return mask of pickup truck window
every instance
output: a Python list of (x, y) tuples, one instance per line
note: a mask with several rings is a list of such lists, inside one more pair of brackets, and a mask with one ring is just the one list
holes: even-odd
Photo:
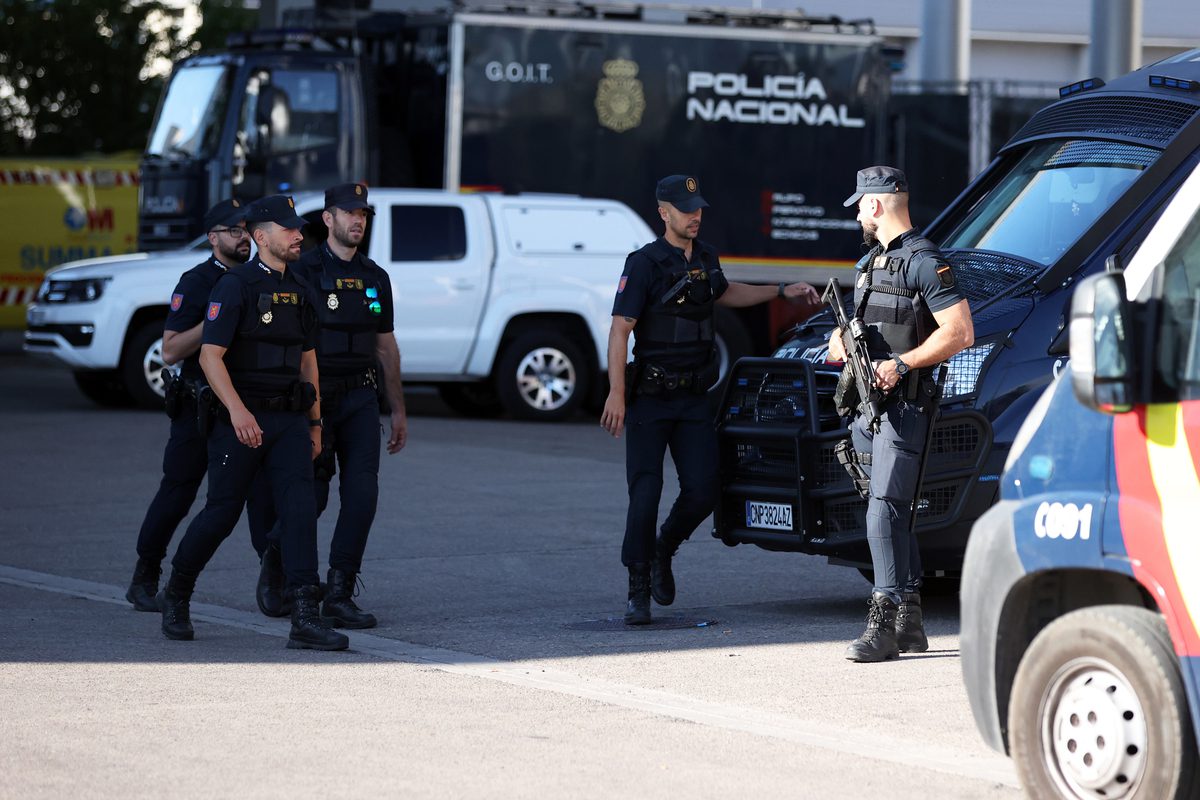
[(1157, 384), (1164, 392), (1163, 401), (1190, 400), (1200, 397), (1200, 214), (1190, 223), (1166, 257), (1162, 266), (1163, 292), (1157, 344), (1155, 348)]
[(1013, 254), (1049, 267), (1079, 239), (1159, 154), (1157, 150), (1128, 144), (1082, 140), (1056, 140), (1034, 144), (1018, 156), (1009, 158), (1007, 169), (994, 180), (986, 195), (959, 219), (940, 245), (948, 249), (978, 249)]
[(467, 251), (465, 218), (462, 209), (457, 206), (431, 205), (392, 205), (391, 210), (391, 261), (398, 262), (456, 261), (464, 259)]
[(510, 251), (520, 255), (551, 255), (578, 254), (624, 256), (642, 246), (641, 232), (634, 227), (627, 216), (606, 208), (526, 206), (513, 206), (504, 207), (503, 215)]

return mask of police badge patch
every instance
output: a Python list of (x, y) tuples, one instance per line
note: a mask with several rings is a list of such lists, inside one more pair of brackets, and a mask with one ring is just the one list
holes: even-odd
[(170, 307), (172, 311), (178, 311), (181, 307), (184, 296), (180, 293), (173, 293), (171, 300)]
[(273, 321), (273, 316), (272, 312), (268, 311), (261, 316), (261, 320), (263, 324), (269, 324)]
[(937, 267), (936, 271), (941, 285), (946, 288), (950, 288), (954, 286), (956, 282), (952, 269), (948, 264), (942, 264)]
[(222, 303), (216, 302), (210, 302), (206, 316), (209, 321), (214, 321), (218, 318)]
[(339, 301), (337, 295), (334, 293), (330, 293), (327, 298), (327, 305), (330, 310), (336, 310), (339, 306)]

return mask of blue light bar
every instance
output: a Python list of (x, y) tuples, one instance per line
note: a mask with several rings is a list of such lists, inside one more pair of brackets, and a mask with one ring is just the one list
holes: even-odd
[(1149, 85), (1153, 88), (1163, 88), (1184, 91), (1200, 91), (1200, 81), (1181, 79), (1160, 75), (1149, 75)]
[(1102, 79), (1094, 77), (1076, 82), (1069, 85), (1064, 86), (1059, 89), (1060, 99), (1082, 92), (1102, 87), (1106, 84)]

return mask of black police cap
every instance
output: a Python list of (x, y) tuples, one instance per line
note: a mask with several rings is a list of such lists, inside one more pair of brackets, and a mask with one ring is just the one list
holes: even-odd
[(674, 175), (663, 178), (659, 181), (656, 188), (656, 200), (668, 202), (682, 212), (691, 212), (709, 205), (698, 192), (698, 182), (695, 177), (684, 175)]
[(864, 195), (908, 192), (908, 184), (906, 176), (901, 170), (886, 166), (873, 166), (857, 171), (856, 192), (844, 202), (844, 207), (850, 207), (858, 203)]
[(307, 224), (305, 220), (296, 214), (293, 199), (286, 195), (272, 195), (255, 200), (247, 209), (245, 220), (249, 224), (273, 222), (286, 229), (299, 229)]
[(325, 209), (338, 208), (344, 210), (366, 209), (372, 213), (367, 201), (368, 189), (363, 183), (347, 183), (334, 186), (325, 191)]
[(206, 212), (203, 219), (204, 232), (210, 232), (215, 228), (227, 228), (236, 226), (246, 218), (246, 206), (236, 199), (227, 199), (219, 202)]

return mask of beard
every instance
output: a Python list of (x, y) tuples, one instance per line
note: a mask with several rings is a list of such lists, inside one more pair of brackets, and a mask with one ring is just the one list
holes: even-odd
[(235, 265), (244, 263), (249, 260), (251, 248), (249, 238), (244, 238), (231, 248), (219, 243), (217, 250), (221, 261), (228, 264)]
[(862, 233), (864, 245), (869, 249), (874, 247), (879, 244), (879, 240), (877, 236), (877, 228), (868, 228), (864, 226)]
[(335, 224), (331, 231), (333, 237), (341, 246), (348, 248), (357, 248), (361, 243), (364, 237), (365, 229), (358, 231), (351, 231), (349, 227)]
[(289, 243), (269, 242), (267, 249), (273, 257), (284, 263), (290, 263), (298, 260), (300, 253), (293, 251)]

